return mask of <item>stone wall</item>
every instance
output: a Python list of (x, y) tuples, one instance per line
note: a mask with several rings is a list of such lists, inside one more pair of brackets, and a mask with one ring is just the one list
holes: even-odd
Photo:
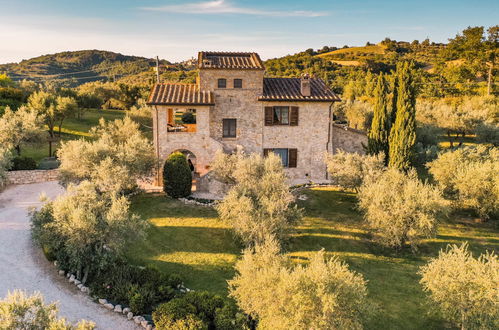
[(364, 146), (367, 146), (367, 136), (365, 132), (345, 126), (341, 125), (333, 124), (332, 135), (332, 147), (333, 153), (337, 152), (338, 150), (342, 150), (350, 153), (354, 153), (365, 154)]
[(7, 184), (23, 184), (38, 183), (52, 181), (58, 181), (59, 171), (57, 168), (52, 170), (29, 170), (11, 171), (7, 172)]

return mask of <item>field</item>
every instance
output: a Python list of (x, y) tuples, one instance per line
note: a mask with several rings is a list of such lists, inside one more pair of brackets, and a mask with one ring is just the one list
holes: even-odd
[[(480, 223), (468, 214), (453, 215), (450, 219), (442, 219), (437, 237), (424, 242), (419, 251), (415, 254), (407, 250), (397, 253), (382, 248), (370, 242), (360, 214), (355, 208), (355, 195), (332, 188), (319, 188), (302, 192), (309, 200), (299, 202), (305, 210), (306, 217), (297, 227), (287, 247), (288, 254), (297, 262), (306, 262), (312, 253), (324, 248), (329, 256), (337, 256), (348, 263), (351, 268), (363, 274), (368, 281), (369, 295), (377, 310), (376, 316), (368, 322), (367, 328), (412, 329), (442, 328), (447, 325), (437, 316), (429, 314), (431, 308), (425, 304), (426, 300), (419, 284), (418, 268), (448, 244), (468, 241), (475, 255), (490, 248), (499, 251), (498, 231), (493, 222)], [(216, 212), (209, 208), (188, 206), (159, 194), (145, 194), (133, 197), (132, 210), (149, 219), (153, 225), (149, 231), (147, 239), (130, 247), (128, 255), (132, 262), (143, 265), (150, 264), (167, 273), (179, 273), (184, 279), (187, 287), (198, 290), (207, 290), (222, 294), (228, 293), (226, 281), (234, 275), (233, 266), (239, 255), (241, 249), (226, 226), (217, 219)]]
[[(103, 117), (106, 120), (113, 120), (123, 118), (124, 114), (124, 111), (118, 110), (101, 110), (91, 109), (86, 111), (81, 119), (78, 119), (74, 117), (66, 118), (63, 123), (61, 131), (61, 140), (64, 141), (88, 137), (91, 127), (98, 125), (99, 119)], [(21, 155), (24, 156), (33, 158), (38, 162), (49, 155), (49, 146), (47, 141), (46, 143), (23, 146)], [(57, 150), (58, 143), (54, 142), (52, 147), (52, 151)], [(56, 137), (58, 133), (58, 127), (56, 127)]]

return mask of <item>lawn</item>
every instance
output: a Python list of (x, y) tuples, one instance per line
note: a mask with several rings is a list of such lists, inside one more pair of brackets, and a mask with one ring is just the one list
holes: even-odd
[[(432, 257), (438, 255), (438, 251), (449, 243), (469, 242), (471, 250), (476, 254), (489, 249), (499, 251), (499, 234), (494, 222), (484, 223), (475, 222), (472, 217), (464, 215), (453, 217), (453, 221), (442, 221), (438, 236), (423, 243), (418, 253), (414, 254), (408, 250), (398, 253), (384, 249), (370, 242), (360, 214), (355, 210), (355, 194), (340, 191), (334, 188), (317, 188), (300, 193), (308, 196), (308, 200), (299, 202), (305, 210), (305, 218), (296, 228), (287, 246), (288, 253), (297, 262), (306, 262), (312, 253), (324, 248), (329, 256), (336, 256), (348, 263), (352, 269), (363, 274), (368, 281), (369, 295), (377, 310), (377, 314), (366, 327), (372, 329), (426, 329), (447, 327), (445, 323), (436, 316), (429, 314), (430, 308), (419, 284), (418, 268)], [(186, 205), (158, 194), (144, 194), (133, 197), (131, 209), (150, 220), (153, 225), (149, 230), (147, 239), (131, 246), (128, 255), (132, 262), (142, 265), (150, 264), (165, 272), (180, 274), (188, 287), (198, 290), (202, 289), (223, 294), (227, 292), (226, 280), (234, 275), (233, 266), (241, 249), (226, 226), (217, 219), (216, 212), (209, 208)]]
[[(89, 109), (84, 114), (80, 120), (74, 117), (66, 118), (63, 123), (61, 131), (61, 136), (60, 140), (64, 141), (88, 137), (91, 127), (98, 125), (100, 118), (104, 118), (106, 120), (112, 120), (119, 119), (124, 117), (125, 112), (121, 110), (105, 110)], [(48, 143), (36, 144), (23, 146), (21, 154), (23, 156), (34, 158), (38, 162), (49, 155), (49, 148)], [(52, 151), (56, 150), (59, 144), (58, 142), (54, 142), (52, 146)], [(58, 127), (56, 127), (56, 137), (58, 134)]]

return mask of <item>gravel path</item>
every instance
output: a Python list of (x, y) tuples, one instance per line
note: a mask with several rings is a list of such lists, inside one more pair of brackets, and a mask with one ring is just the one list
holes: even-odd
[(20, 289), (30, 293), (37, 291), (41, 292), (47, 302), (59, 301), (59, 315), (74, 323), (83, 318), (96, 323), (98, 329), (139, 329), (137, 326), (123, 317), (105, 309), (92, 301), (84, 294), (78, 291), (74, 285), (70, 285), (65, 279), (57, 274), (53, 265), (47, 261), (40, 249), (33, 244), (31, 239), (28, 212), (29, 206), (40, 206), (39, 196), (43, 191), (48, 197), (52, 198), (63, 192), (63, 188), (54, 182), (36, 184), (11, 186), (0, 194), (0, 298), (4, 298), (9, 290)]

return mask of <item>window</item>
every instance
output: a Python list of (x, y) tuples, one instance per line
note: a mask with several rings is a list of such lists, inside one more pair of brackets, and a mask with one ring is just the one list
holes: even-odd
[(242, 79), (234, 79), (234, 88), (242, 88)]
[(280, 106), (275, 106), (273, 107), (265, 107), (265, 126), (281, 125), (298, 126), (298, 107)]
[(281, 158), (282, 163), (283, 167), (294, 168), (298, 167), (297, 166), (297, 149), (277, 148), (274, 148), (270, 149), (264, 149), (264, 156), (267, 156), (269, 152), (275, 153), (277, 155)]
[(226, 88), (227, 83), (226, 79), (222, 78), (219, 78), (221, 79), (218, 79), (218, 88)]
[(223, 119), (223, 137), (225, 138), (232, 137), (236, 137), (236, 131), (237, 123), (236, 119)]

